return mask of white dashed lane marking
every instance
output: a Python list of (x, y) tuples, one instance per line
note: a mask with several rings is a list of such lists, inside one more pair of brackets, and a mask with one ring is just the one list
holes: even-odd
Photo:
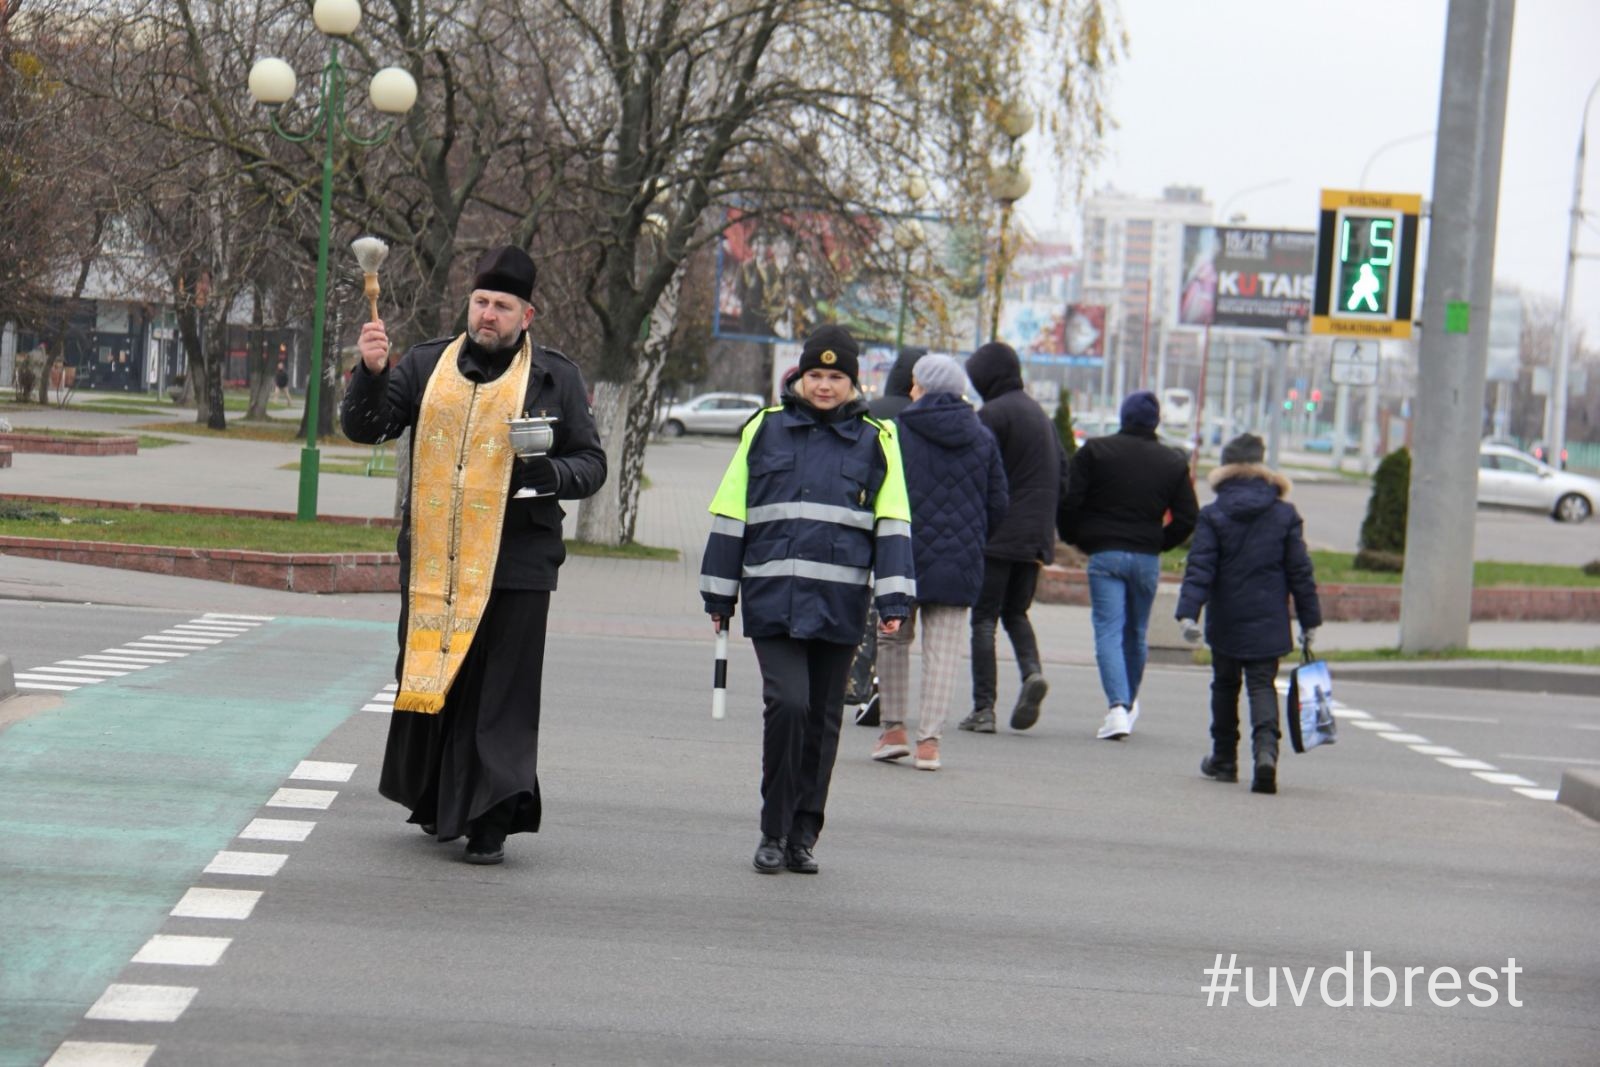
[[(1555, 801), (1558, 791), (1539, 787), (1535, 782), (1523, 776), (1501, 771), (1495, 764), (1465, 756), (1455, 748), (1431, 743), (1428, 738), (1391, 723), (1374, 718), (1369, 712), (1344, 706), (1336, 700), (1332, 702), (1334, 717), (1341, 722), (1376, 735), (1385, 740), (1400, 744), (1421, 755), (1433, 757), (1442, 765), (1471, 772), (1476, 778), (1490, 784), (1512, 787), (1513, 792), (1533, 800)], [(1494, 718), (1423, 713), (1396, 713), (1395, 717), (1495, 725), (1500, 721)], [(1600, 765), (1600, 760), (1566, 759), (1555, 757), (1503, 755), (1500, 759), (1519, 759), (1571, 764)], [(1288, 688), (1287, 681), (1279, 681), (1276, 687), (1279, 693), (1286, 696)], [(1577, 727), (1600, 730), (1600, 726), (1581, 726)]]
[(130, 962), (147, 964), (189, 966), (214, 966), (231, 943), (231, 938), (172, 935), (157, 934), (151, 937)]
[(278, 874), (289, 857), (284, 854), (228, 851), (219, 851), (211, 862), (204, 868), (204, 873), (227, 875), (259, 877), (270, 877)]
[(336, 791), (287, 788), (279, 788), (267, 802), (267, 807), (292, 808), (319, 810), (327, 810), (337, 795)]
[(155, 1050), (155, 1046), (123, 1043), (67, 1041), (63, 1043), (43, 1067), (144, 1067)]
[(189, 889), (169, 914), (176, 917), (233, 920), (243, 920), (248, 918), (262, 895), (260, 891), (200, 888), (196, 887)]
[(301, 780), (331, 782), (348, 782), (356, 769), (356, 765), (352, 763), (313, 761), (301, 761), (288, 778), (295, 780)]
[(242, 839), (251, 840), (293, 842), (304, 842), (317, 824), (311, 821), (285, 820), (258, 818), (251, 821), (238, 836)]
[[(179, 1020), (201, 990), (197, 987), (126, 983), (112, 983), (84, 1016), (89, 1019), (119, 1022), (158, 1023)], [(214, 967), (232, 943), (232, 938), (161, 932), (149, 938), (130, 960), (132, 964), (187, 967)], [(169, 920), (248, 920), (261, 898), (262, 891), (191, 886), (169, 914)], [(143, 1067), (159, 1046), (68, 1040), (60, 1045), (45, 1067)], [(220, 877), (272, 877), (279, 873), (289, 858), (286, 853), (222, 850), (205, 866), (203, 874)], [(304, 841), (315, 826), (315, 822), (257, 817), (237, 835), (242, 840)], [(303, 759), (289, 776), (293, 780), (348, 782), (356, 770), (356, 764)], [(284, 788), (278, 789), (265, 805), (327, 809), (338, 791)]]
[(220, 644), (268, 621), (271, 617), (251, 617), (252, 621), (228, 622), (213, 616), (206, 616), (175, 625), (159, 634), (151, 634), (121, 646), (41, 665), (14, 675), (18, 691), (66, 692), (175, 660)]
[(85, 1015), (88, 1019), (139, 1022), (169, 1022), (177, 1020), (182, 1015), (198, 992), (198, 988), (154, 985), (111, 984)]

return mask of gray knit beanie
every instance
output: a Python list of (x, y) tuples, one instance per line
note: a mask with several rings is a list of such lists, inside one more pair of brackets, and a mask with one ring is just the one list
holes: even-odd
[(963, 398), (973, 390), (964, 370), (957, 361), (947, 355), (929, 354), (918, 359), (912, 370), (913, 380), (927, 393), (947, 393)]

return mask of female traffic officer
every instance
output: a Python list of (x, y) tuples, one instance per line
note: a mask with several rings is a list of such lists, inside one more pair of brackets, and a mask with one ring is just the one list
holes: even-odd
[(742, 592), (746, 635), (752, 640), (763, 677), (764, 721), (761, 839), (753, 861), (758, 873), (817, 872), (813, 849), (824, 822), (824, 807), (837, 750), (848, 667), (865, 623), (869, 598), (875, 598), (882, 633), (893, 634), (914, 600), (909, 505), (898, 447), (891, 427), (867, 417), (858, 387), (858, 344), (844, 328), (827, 324), (807, 337), (797, 369), (785, 380), (782, 404), (759, 411), (744, 428), (739, 446), (710, 508), (714, 518), (703, 561), (700, 586), (706, 609), (719, 629), (729, 621)]

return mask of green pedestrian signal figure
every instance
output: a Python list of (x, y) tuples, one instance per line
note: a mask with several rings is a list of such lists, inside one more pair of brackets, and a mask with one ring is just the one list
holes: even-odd
[(1365, 309), (1375, 313), (1380, 311), (1377, 296), (1381, 283), (1370, 263), (1364, 262), (1360, 264), (1358, 276), (1352, 286), (1347, 304), (1347, 311), (1359, 311), (1358, 304), (1365, 303), (1370, 306)]

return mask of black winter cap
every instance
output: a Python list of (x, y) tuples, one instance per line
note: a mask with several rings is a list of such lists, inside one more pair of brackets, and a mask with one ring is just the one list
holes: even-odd
[(844, 327), (829, 324), (818, 327), (806, 338), (798, 365), (796, 375), (802, 375), (810, 369), (824, 369), (842, 371), (859, 389), (859, 344)]
[(520, 248), (510, 245), (488, 249), (477, 262), (472, 288), (506, 293), (530, 303), (536, 277), (536, 267), (530, 256)]
[(1263, 462), (1265, 453), (1263, 439), (1253, 434), (1246, 433), (1238, 436), (1228, 442), (1223, 448), (1220, 459), (1224, 465), (1243, 464), (1259, 464)]

